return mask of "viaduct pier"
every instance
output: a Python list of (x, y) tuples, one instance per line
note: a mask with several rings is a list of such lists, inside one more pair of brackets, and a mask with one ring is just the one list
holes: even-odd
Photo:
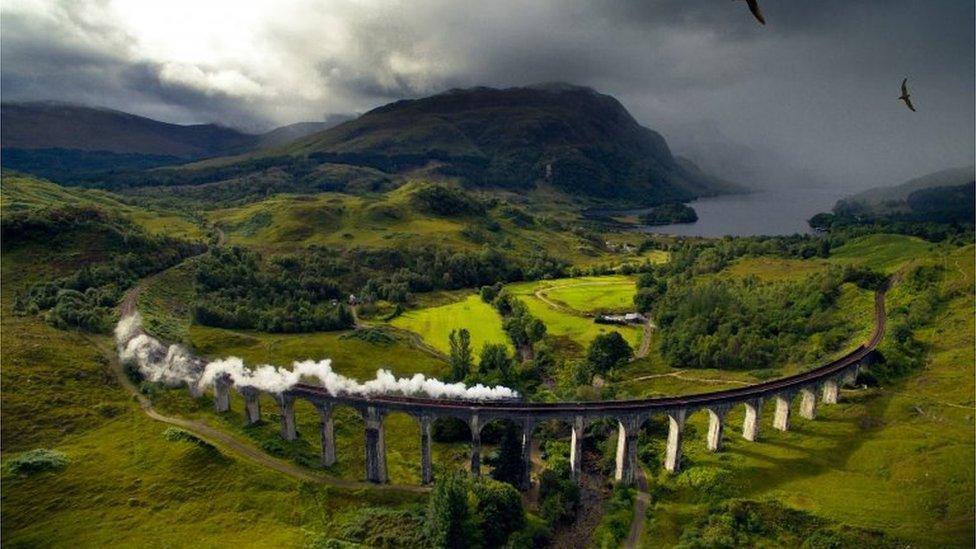
[[(680, 470), (685, 423), (696, 412), (708, 413), (707, 449), (720, 452), (726, 432), (726, 416), (733, 407), (742, 406), (745, 412), (740, 436), (749, 441), (758, 441), (762, 404), (771, 400), (775, 402), (774, 429), (789, 431), (795, 401), (799, 400), (798, 414), (807, 419), (815, 419), (819, 404), (829, 405), (838, 403), (840, 386), (855, 383), (860, 367), (883, 338), (885, 327), (884, 287), (875, 295), (875, 325), (869, 340), (845, 355), (827, 364), (796, 375), (734, 389), (682, 396), (633, 400), (542, 403), (515, 401), (482, 401), (422, 398), (391, 395), (356, 396), (330, 394), (325, 388), (299, 383), (283, 393), (274, 395), (280, 408), (281, 436), (288, 441), (296, 437), (294, 405), (298, 398), (310, 402), (320, 413), (321, 445), (321, 466), (328, 467), (337, 461), (332, 411), (338, 406), (349, 406), (362, 414), (365, 422), (365, 478), (372, 482), (383, 483), (388, 481), (383, 420), (388, 413), (401, 412), (413, 416), (420, 425), (421, 477), (425, 484), (433, 482), (431, 455), (431, 427), (437, 418), (458, 418), (470, 426), (470, 469), (472, 475), (479, 476), (481, 468), (481, 433), (484, 425), (496, 420), (513, 421), (521, 430), (523, 463), (521, 479), (522, 488), (529, 488), (533, 431), (540, 422), (555, 420), (571, 425), (571, 470), (574, 478), (580, 479), (585, 428), (593, 422), (610, 419), (618, 424), (615, 481), (632, 485), (638, 465), (638, 435), (643, 424), (653, 416), (666, 416), (670, 425), (663, 465), (670, 473)], [(252, 423), (260, 420), (259, 392), (251, 387), (238, 387), (245, 400), (245, 422)], [(214, 404), (217, 412), (229, 410), (231, 384), (226, 378), (214, 383)]]

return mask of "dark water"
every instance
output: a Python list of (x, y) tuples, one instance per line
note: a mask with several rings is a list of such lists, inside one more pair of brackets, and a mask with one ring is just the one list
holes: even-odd
[[(817, 213), (829, 211), (837, 200), (850, 193), (835, 189), (807, 188), (799, 189), (760, 191), (748, 194), (730, 195), (702, 199), (689, 203), (697, 212), (699, 220), (692, 224), (677, 224), (651, 227), (643, 226), (638, 231), (676, 235), (715, 237), (728, 236), (780, 235), (811, 232), (806, 220)], [(634, 214), (645, 210), (630, 210), (616, 214)]]

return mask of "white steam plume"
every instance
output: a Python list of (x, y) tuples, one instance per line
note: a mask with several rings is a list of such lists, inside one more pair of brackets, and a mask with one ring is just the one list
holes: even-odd
[(252, 368), (246, 366), (240, 358), (230, 357), (206, 363), (179, 345), (166, 346), (142, 331), (141, 318), (137, 312), (122, 319), (114, 330), (121, 360), (135, 363), (146, 379), (172, 386), (186, 384), (192, 392), (198, 393), (213, 385), (215, 379), (225, 375), (238, 387), (248, 386), (267, 392), (280, 393), (287, 390), (305, 378), (314, 378), (332, 395), (351, 395), (364, 396), (389, 394), (422, 395), (437, 398), (484, 400), (518, 397), (518, 392), (503, 386), (490, 387), (479, 384), (470, 387), (462, 383), (448, 383), (419, 374), (406, 378), (397, 378), (389, 370), (378, 369), (375, 378), (363, 383), (332, 371), (330, 359), (294, 361), (291, 370), (270, 365), (262, 365)]

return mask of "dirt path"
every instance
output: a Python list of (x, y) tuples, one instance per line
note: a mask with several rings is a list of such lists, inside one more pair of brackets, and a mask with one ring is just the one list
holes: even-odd
[(639, 546), (640, 540), (642, 533), (645, 516), (650, 503), (650, 496), (646, 477), (642, 466), (638, 465), (635, 471), (636, 481), (636, 488), (634, 514), (630, 527), (629, 533), (627, 537), (621, 546), (628, 549), (633, 549)]
[(650, 348), (652, 333), (654, 326), (649, 317), (642, 326), (642, 338), (639, 347), (632, 360), (636, 360), (647, 356), (649, 352)]

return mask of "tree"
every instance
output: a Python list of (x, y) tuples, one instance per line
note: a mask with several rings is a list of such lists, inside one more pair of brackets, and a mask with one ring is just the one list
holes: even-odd
[(474, 545), (476, 541), (475, 528), (468, 505), (468, 491), (469, 481), (463, 471), (454, 471), (438, 477), (428, 502), (428, 527), (432, 545), (439, 548), (465, 548)]
[(473, 364), (473, 353), (471, 347), (470, 332), (463, 328), (459, 330), (452, 330), (449, 335), (450, 351), (451, 381), (457, 382), (465, 379), (470, 372)]
[(479, 517), (483, 544), (486, 547), (500, 547), (505, 545), (510, 535), (524, 526), (525, 518), (521, 496), (515, 488), (508, 484), (489, 479), (481, 479), (473, 483), (472, 487), (476, 502), (477, 513)]
[(510, 484), (517, 487), (521, 479), (522, 465), (522, 439), (520, 430), (512, 422), (508, 421), (504, 423), (501, 441), (497, 453), (488, 460), (488, 464), (492, 466), (491, 477), (496, 480)]
[(505, 345), (501, 344), (486, 343), (484, 346), (480, 355), (479, 368), (480, 375), (487, 381), (491, 381), (505, 384), (510, 383), (512, 375), (512, 358), (508, 355), (508, 351)]
[(587, 355), (587, 361), (596, 372), (602, 373), (607, 372), (626, 363), (633, 355), (633, 350), (620, 334), (614, 331), (597, 336), (590, 344)]

